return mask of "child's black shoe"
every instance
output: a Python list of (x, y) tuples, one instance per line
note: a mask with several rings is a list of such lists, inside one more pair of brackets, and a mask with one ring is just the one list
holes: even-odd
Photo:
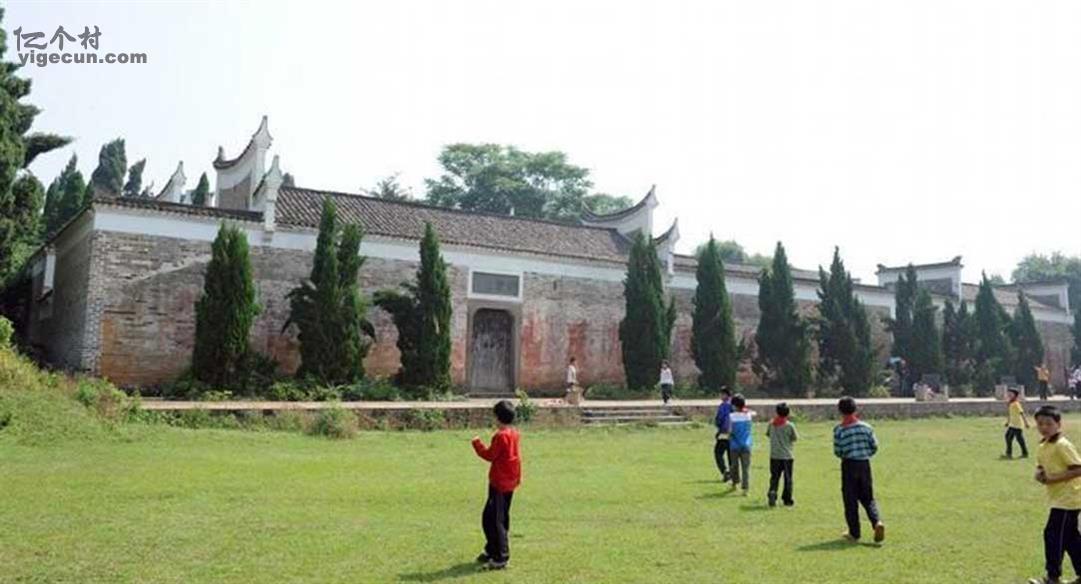
[(479, 554), (475, 560), (477, 564), (478, 563), (483, 564), (488, 562), (490, 558), (489, 557), (486, 553), (482, 552), (483, 553)]
[(484, 570), (489, 571), (502, 570), (507, 568), (508, 563), (507, 561), (499, 562), (489, 560), (483, 567)]

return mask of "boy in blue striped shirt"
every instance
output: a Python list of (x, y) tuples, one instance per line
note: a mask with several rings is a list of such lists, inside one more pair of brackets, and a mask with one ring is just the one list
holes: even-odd
[(885, 537), (885, 527), (880, 518), (878, 507), (873, 494), (873, 479), (871, 471), (870, 460), (877, 452), (878, 444), (872, 427), (858, 419), (856, 404), (851, 397), (845, 396), (838, 401), (838, 408), (843, 417), (841, 424), (834, 428), (834, 451), (836, 456), (841, 459), (842, 488), (845, 518), (848, 529), (843, 535), (844, 539), (855, 542), (861, 538), (859, 515), (859, 505), (863, 506), (870, 522), (874, 529), (874, 542), (881, 543)]
[(730, 426), (731, 430), (729, 447), (731, 455), (730, 459), (732, 487), (734, 490), (739, 484), (742, 488), (742, 495), (746, 497), (749, 493), (751, 454), (753, 446), (752, 421), (755, 412), (747, 410), (745, 399), (742, 394), (737, 394), (731, 399), (732, 409), (730, 416)]

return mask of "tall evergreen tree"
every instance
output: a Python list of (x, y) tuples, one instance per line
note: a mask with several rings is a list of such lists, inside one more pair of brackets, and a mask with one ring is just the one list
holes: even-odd
[(1037, 382), (1035, 368), (1044, 362), (1044, 346), (1038, 330), (1028, 301), (1024, 294), (1019, 289), (1018, 294), (1018, 306), (1012, 320), (1014, 334), (1012, 340), (1014, 348), (1014, 374), (1018, 381), (1030, 390), (1035, 390)]
[(639, 232), (635, 237), (629, 257), (627, 274), (624, 284), (625, 316), (620, 325), (619, 332), (626, 383), (629, 388), (636, 389), (650, 388), (655, 385), (661, 362), (667, 356), (671, 327), (670, 316), (672, 311), (666, 308), (660, 267), (655, 245)]
[(146, 162), (145, 158), (133, 164), (128, 170), (128, 179), (123, 188), (123, 196), (134, 198), (143, 197), (142, 177)]
[(1007, 332), (1010, 326), (1009, 316), (995, 298), (991, 281), (984, 274), (977, 295), (974, 315), (976, 334), (976, 356), (977, 388), (983, 393), (991, 392), (1000, 377), (1011, 372), (1012, 348)]
[(975, 341), (973, 330), (974, 322), (968, 310), (966, 301), (962, 300), (959, 309), (955, 309), (952, 300), (947, 298), (944, 309), (942, 341), (945, 371), (949, 384), (957, 386), (967, 385), (972, 382), (973, 370), (973, 349)]
[(234, 388), (244, 384), (245, 364), (249, 354), (249, 335), (251, 327), (260, 310), (256, 300), (256, 288), (253, 281), (247, 237), (239, 228), (222, 224), (212, 247), (212, 255), (205, 272), (203, 296), (196, 302), (196, 322), (192, 369), (196, 379), (218, 388)]
[(820, 380), (832, 380), (849, 395), (866, 395), (873, 382), (875, 359), (871, 338), (870, 324), (865, 309), (855, 294), (852, 278), (845, 268), (839, 254), (840, 249), (836, 248), (829, 273), (819, 268), (820, 287), (818, 294), (820, 301), (818, 306), (819, 316), (816, 320), (815, 335), (818, 341)]
[(446, 274), (446, 265), (442, 258), (438, 238), (431, 224), (426, 224), (425, 235), (420, 245), (421, 264), (418, 269), (415, 282), (406, 282), (401, 285), (403, 290), (381, 290), (375, 294), (374, 303), (390, 314), (398, 331), (397, 346), (401, 356), (401, 367), (397, 376), (397, 382), (411, 398), (428, 398), (431, 391), (443, 391), (450, 388), (450, 323), (452, 312), (450, 290)]
[(699, 255), (696, 272), (697, 284), (693, 304), (691, 349), (696, 365), (701, 372), (698, 382), (701, 387), (716, 391), (724, 387), (734, 390), (739, 357), (737, 346), (731, 301), (726, 289), (724, 267), (717, 241), (712, 237)]
[(903, 358), (906, 362), (911, 360), (912, 346), (911, 340), (913, 321), (913, 311), (918, 289), (918, 275), (914, 266), (909, 264), (904, 274), (900, 275), (895, 286), (895, 304), (894, 317), (886, 320), (887, 330), (891, 333), (893, 341), (891, 353), (893, 356)]
[(774, 393), (787, 392), (796, 396), (805, 392), (811, 380), (810, 350), (807, 322), (798, 314), (791, 272), (783, 245), (778, 242), (770, 269), (762, 272), (759, 278), (759, 303), (760, 316), (755, 339), (757, 349), (753, 364), (754, 371), (762, 379), (764, 388)]
[[(32, 174), (19, 172), (40, 154), (56, 149), (70, 142), (69, 138), (39, 133), (28, 133), (35, 119), (41, 110), (34, 105), (20, 102), (31, 90), (31, 81), (15, 76), (19, 66), (5, 60), (0, 67), (0, 287), (7, 283), (36, 246), (41, 230), (42, 186)], [(0, 29), (0, 60), (4, 57), (7, 47), (7, 34)], [(0, 7), (0, 19), (4, 11)]]
[(917, 294), (912, 311), (913, 317), (911, 343), (911, 358), (908, 363), (912, 381), (917, 381), (925, 374), (944, 374), (944, 362), (941, 339), (936, 323), (936, 315), (937, 309), (934, 305), (930, 292), (925, 289), (920, 289)]
[(210, 191), (209, 182), (206, 174), (204, 171), (200, 177), (198, 183), (191, 196), (191, 204), (195, 206), (205, 207), (209, 199)]
[(73, 154), (67, 165), (58, 177), (53, 180), (46, 193), (45, 209), (43, 217), (45, 224), (45, 232), (50, 233), (57, 229), (82, 209), (84, 203), (85, 183), (82, 175), (77, 168), (77, 157)]
[(421, 263), (417, 273), (417, 299), (420, 310), (418, 322), (418, 383), (438, 391), (448, 391), (451, 385), (450, 370), (452, 304), (446, 264), (441, 254), (439, 239), (431, 224), (427, 222), (420, 248)]
[(123, 193), (124, 178), (127, 168), (127, 161), (125, 151), (125, 143), (122, 138), (118, 138), (100, 147), (98, 167), (92, 173), (89, 185), (90, 196), (119, 196)]
[(297, 375), (325, 384), (339, 384), (352, 383), (364, 377), (363, 360), (369, 348), (367, 335), (374, 338), (374, 328), (365, 320), (366, 304), (357, 286), (357, 278), (364, 259), (358, 254), (363, 232), (356, 225), (348, 225), (339, 231), (335, 203), (331, 197), (325, 197), (312, 269), (309, 279), (290, 292), (290, 318), (286, 326), (296, 323), (299, 333), (301, 364)]
[(1075, 367), (1076, 366), (1081, 366), (1081, 306), (1074, 308), (1074, 322), (1072, 328), (1072, 332), (1074, 341), (1071, 353), (1071, 359)]

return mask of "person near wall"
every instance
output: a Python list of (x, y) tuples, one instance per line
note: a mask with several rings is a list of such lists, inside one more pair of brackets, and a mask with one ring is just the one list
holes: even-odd
[(1036, 373), (1039, 389), (1040, 400), (1047, 400), (1049, 396), (1049, 390), (1050, 372), (1046, 365), (1042, 364), (1034, 368)]
[(1074, 369), (1070, 378), (1072, 383), (1073, 391), (1072, 396), (1075, 397), (1081, 398), (1081, 365), (1077, 365)]
[(572, 356), (569, 360), (566, 370), (565, 379), (565, 384), (566, 402), (576, 406), (584, 396), (584, 392), (580, 387), (578, 383), (578, 372), (576, 362), (576, 358)]
[(663, 402), (666, 406), (672, 397), (672, 395), (674, 384), (674, 376), (667, 360), (663, 360), (661, 363), (659, 382)]

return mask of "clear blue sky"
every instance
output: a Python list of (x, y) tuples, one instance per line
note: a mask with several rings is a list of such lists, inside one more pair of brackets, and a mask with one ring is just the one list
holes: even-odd
[(488, 141), (567, 151), (573, 162), (591, 168), (598, 190), (638, 198), (657, 183), (663, 222), (679, 215), (685, 251), (713, 233), (764, 253), (783, 239), (793, 263), (805, 268), (827, 263), (836, 244), (857, 276), (872, 278), (875, 264), (937, 261), (964, 254), (968, 281), (984, 269), (1006, 275), (1021, 256), (1035, 250), (1081, 252), (1081, 3), (1073, 1), (924, 1), (662, 2), (463, 1), (335, 3), (9, 2), (2, 26), (47, 32), (98, 24), (102, 32), (100, 52), (147, 52), (148, 65), (53, 65), (22, 70), (35, 81), (31, 101), (45, 109), (35, 128), (74, 135), (74, 146), (41, 158), (31, 169), (47, 184), (75, 151), (88, 175), (103, 141), (124, 136), (130, 160), (149, 158), (145, 178), (162, 187), (179, 159), (184, 161), (191, 188), (201, 171), (208, 171), (219, 143), (235, 156), (266, 113), (277, 153), (301, 186), (353, 191), (395, 171), (421, 195), (423, 179), (439, 172), (434, 159), (445, 143)]

